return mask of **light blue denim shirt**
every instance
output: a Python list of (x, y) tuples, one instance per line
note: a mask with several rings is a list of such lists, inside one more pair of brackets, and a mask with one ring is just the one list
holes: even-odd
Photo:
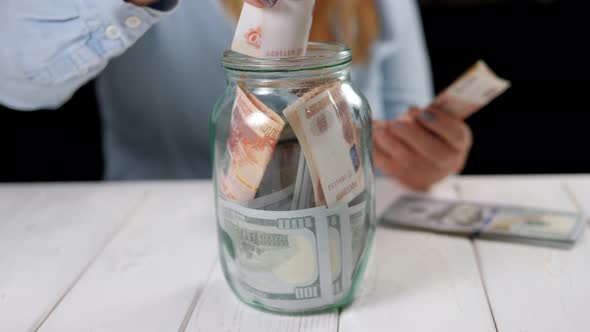
[[(165, 0), (150, 8), (138, 7), (120, 0), (6, 0), (0, 14), (0, 104), (24, 111), (59, 107), (68, 100), (80, 86), (97, 77), (97, 89), (103, 125), (106, 168), (105, 179), (150, 179), (207, 178), (211, 173), (208, 133), (208, 118), (216, 100), (223, 92), (225, 80), (219, 58), (231, 43), (235, 24), (223, 9), (221, 0)], [(431, 74), (419, 14), (414, 0), (377, 0), (380, 10), (382, 29), (381, 39), (373, 46), (370, 64), (353, 68), (353, 80), (369, 99), (375, 118), (390, 118), (406, 111), (410, 105), (425, 106), (432, 98)]]

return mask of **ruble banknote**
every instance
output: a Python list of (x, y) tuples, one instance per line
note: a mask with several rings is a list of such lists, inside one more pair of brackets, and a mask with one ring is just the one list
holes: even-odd
[(352, 118), (352, 112), (349, 108), (342, 91), (342, 83), (334, 83), (329, 85), (322, 86), (307, 93), (283, 111), (301, 146), (311, 176), (316, 206), (326, 205), (328, 207), (332, 207), (342, 202), (349, 202), (365, 190), (361, 147), (359, 143), (358, 133)]
[(305, 55), (313, 18), (313, 11), (315, 0), (280, 0), (271, 8), (258, 8), (245, 2), (238, 23), (232, 45), (233, 51), (257, 58), (277, 58), (296, 57)]
[(285, 124), (281, 117), (276, 114), (255, 97), (241, 88), (237, 88), (236, 97), (232, 112), (230, 131), (226, 147), (226, 152), (223, 161), (223, 169), (220, 175), (220, 187), (226, 198), (238, 201), (245, 201), (254, 199)]
[(511, 86), (510, 82), (497, 76), (487, 65), (484, 61), (480, 60), (439, 95), (435, 99), (432, 106), (462, 118), (466, 118), (481, 109), (507, 90)]

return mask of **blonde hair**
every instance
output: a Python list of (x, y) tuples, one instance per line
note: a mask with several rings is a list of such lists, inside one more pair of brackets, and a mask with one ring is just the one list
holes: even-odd
[[(352, 49), (355, 63), (368, 63), (371, 47), (378, 38), (380, 31), (379, 19), (374, 0), (316, 0), (314, 15), (314, 22), (311, 31), (310, 41), (337, 41), (345, 43)], [(239, 16), (244, 0), (223, 0), (226, 10), (237, 19)]]

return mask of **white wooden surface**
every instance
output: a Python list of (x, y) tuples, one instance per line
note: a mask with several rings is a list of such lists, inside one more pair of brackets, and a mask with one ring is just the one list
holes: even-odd
[[(474, 251), (471, 242), (464, 238), (436, 235), (427, 233), (380, 227), (377, 234), (377, 249), (374, 258), (374, 270), (369, 272), (365, 285), (366, 291), (348, 308), (342, 312), (340, 322), (340, 331), (347, 332), (364, 331), (475, 331), (494, 331), (494, 327), (479, 274)], [(380, 182), (377, 188), (378, 206), (379, 214), (403, 192), (388, 182)], [(456, 192), (452, 182), (436, 188), (432, 195), (443, 198), (456, 198)]]
[(30, 188), (12, 187), (7, 187), (5, 188), (0, 188), (0, 227), (14, 219), (15, 215), (25, 210), (27, 205), (32, 201), (34, 197), (40, 194), (39, 191)]
[(155, 185), (152, 189), (148, 189), (144, 203), (129, 219), (126, 226), (111, 242), (43, 325), (40, 331), (141, 331), (145, 332), (176, 331), (180, 328), (194, 298), (199, 295), (216, 259), (217, 243), (211, 184), (207, 182), (186, 185), (164, 186)]
[[(555, 331), (582, 332), (590, 331), (590, 240), (587, 232), (572, 250), (555, 249), (481, 240), (475, 241), (485, 284), (497, 326), (499, 331), (520, 331), (551, 332)], [(555, 209), (576, 211), (576, 207), (563, 181), (556, 179), (538, 179), (497, 178), (493, 179), (464, 179), (460, 186), (460, 197), (465, 199), (528, 205)]]
[[(226, 285), (217, 258), (217, 243), (211, 187), (207, 182), (156, 183), (0, 186), (0, 331), (229, 331), (496, 331), (590, 331), (590, 242), (587, 235), (570, 251), (487, 241), (471, 241), (467, 239), (384, 227), (378, 229), (376, 250), (359, 298), (344, 310), (309, 316), (281, 316), (260, 312), (239, 302)], [(560, 177), (478, 177), (453, 179), (433, 191), (435, 196), (567, 209), (584, 209), (590, 216), (590, 176), (564, 176)], [(403, 191), (389, 181), (380, 180), (377, 189), (379, 213)]]
[(188, 332), (221, 331), (251, 331), (262, 332), (266, 331), (297, 332), (309, 331), (318, 332), (336, 332), (338, 328), (338, 311), (306, 316), (298, 316), (276, 315), (259, 311), (243, 304), (233, 295), (223, 276), (220, 265), (217, 264), (193, 313), (190, 318), (190, 322), (186, 330)]
[(23, 205), (24, 209), (16, 213), (10, 213), (14, 217), (0, 225), (0, 331), (26, 331), (36, 329), (59, 302), (61, 298), (76, 281), (88, 266), (97, 256), (123, 223), (126, 216), (134, 210), (142, 198), (142, 193), (131, 189), (114, 186), (73, 186), (71, 187), (49, 187), (43, 190), (30, 201)]

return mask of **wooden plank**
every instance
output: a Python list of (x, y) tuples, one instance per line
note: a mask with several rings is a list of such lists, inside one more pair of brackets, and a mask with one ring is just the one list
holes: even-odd
[[(481, 240), (475, 241), (484, 280), (495, 319), (499, 331), (572, 331), (588, 331), (590, 319), (587, 303), (590, 293), (588, 282), (590, 278), (590, 266), (587, 261), (590, 256), (590, 241), (587, 232), (572, 250), (565, 250)], [(562, 183), (557, 182), (553, 179), (522, 179), (514, 178), (510, 180), (484, 179), (478, 181), (462, 182), (460, 186), (463, 198), (494, 202), (535, 206), (566, 210), (575, 210), (574, 204), (570, 201)]]
[(31, 203), (35, 197), (39, 195), (40, 193), (38, 189), (24, 188), (13, 186), (2, 185), (0, 188), (0, 227), (14, 219), (15, 216), (25, 210), (25, 207)]
[(81, 186), (51, 186), (42, 190), (41, 194), (34, 197), (30, 204), (7, 223), (1, 224), (0, 230), (0, 331), (33, 331), (45, 318), (68, 290), (73, 285), (89, 263), (103, 248), (141, 199), (143, 193), (135, 189), (117, 186), (109, 187)]
[(338, 312), (334, 311), (315, 315), (301, 315), (295, 316), (279, 315), (263, 312), (248, 306), (240, 302), (230, 289), (225, 279), (218, 263), (192, 315), (186, 330), (188, 332), (212, 332), (219, 331), (230, 332), (234, 331), (255, 332), (273, 332), (277, 331), (286, 332), (309, 331), (326, 332), (337, 331), (338, 325)]
[[(479, 272), (471, 241), (465, 238), (445, 236), (426, 232), (408, 231), (384, 227), (380, 227), (377, 232), (377, 251), (370, 266), (359, 296), (355, 302), (340, 314), (340, 332), (365, 331), (495, 331)], [(378, 197), (387, 201), (378, 203), (380, 211), (404, 191), (391, 182), (379, 182), (378, 187)], [(455, 194), (453, 182), (447, 182), (434, 190), (432, 195), (443, 198), (454, 198)]]
[(192, 182), (187, 184), (161, 185), (150, 186), (148, 198), (123, 229), (111, 242), (47, 320), (40, 328), (41, 332), (54, 331), (133, 331), (154, 332), (179, 330), (187, 313), (206, 281), (217, 258), (217, 238), (214, 211), (213, 190), (210, 182)]

